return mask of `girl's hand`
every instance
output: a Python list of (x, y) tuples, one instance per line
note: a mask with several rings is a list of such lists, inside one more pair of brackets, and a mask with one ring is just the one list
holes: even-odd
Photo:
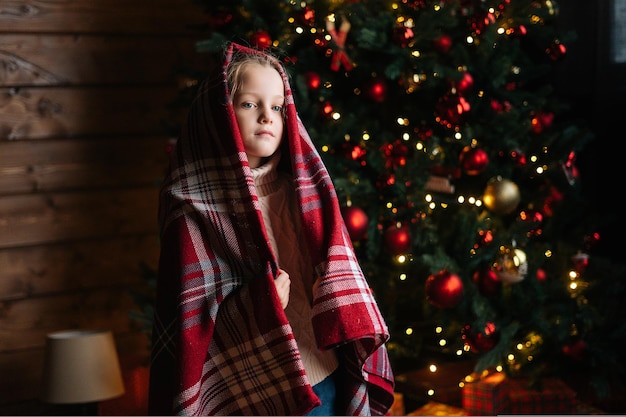
[(291, 282), (288, 273), (281, 269), (279, 269), (278, 274), (274, 281), (275, 286), (283, 309), (287, 307), (289, 301), (290, 285)]

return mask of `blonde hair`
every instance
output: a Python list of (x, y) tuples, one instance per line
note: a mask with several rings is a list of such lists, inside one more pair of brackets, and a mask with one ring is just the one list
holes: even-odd
[(243, 83), (243, 75), (248, 68), (250, 66), (255, 64), (276, 69), (280, 73), (279, 68), (280, 64), (278, 60), (271, 55), (265, 54), (247, 53), (239, 52), (233, 55), (232, 60), (227, 69), (226, 78), (230, 92), (231, 101), (233, 99)]

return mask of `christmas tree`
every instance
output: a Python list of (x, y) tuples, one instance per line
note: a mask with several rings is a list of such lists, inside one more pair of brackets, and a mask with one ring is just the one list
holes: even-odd
[[(228, 40), (275, 52), (283, 61), (290, 75), (298, 109), (333, 178), (357, 254), (389, 326), (391, 337), (388, 348), (397, 373), (425, 365), (426, 361), (476, 360), (476, 371), (496, 368), (513, 375), (561, 375), (573, 369), (588, 373), (591, 383), (601, 395), (623, 372), (618, 355), (626, 330), (622, 322), (624, 283), (614, 279), (625, 272), (593, 251), (601, 236), (595, 232), (593, 207), (584, 197), (576, 158), (593, 137), (583, 121), (574, 120), (552, 87), (554, 72), (576, 33), (557, 33), (558, 5), (550, 0), (204, 0), (206, 39), (197, 44), (199, 53), (220, 54)], [(189, 78), (190, 90), (200, 81)]]

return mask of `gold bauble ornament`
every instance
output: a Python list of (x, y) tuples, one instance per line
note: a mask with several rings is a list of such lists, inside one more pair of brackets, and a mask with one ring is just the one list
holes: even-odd
[(483, 194), (483, 202), (488, 209), (499, 215), (510, 213), (516, 209), (521, 199), (518, 186), (512, 181), (498, 176), (499, 177), (494, 177), (489, 180)]
[(499, 251), (491, 267), (500, 281), (509, 284), (515, 283), (523, 280), (527, 274), (528, 270), (528, 266), (526, 254), (520, 249), (513, 246), (504, 245), (499, 248)]

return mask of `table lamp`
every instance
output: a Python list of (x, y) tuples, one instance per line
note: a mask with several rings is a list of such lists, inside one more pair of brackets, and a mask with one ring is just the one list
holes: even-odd
[(42, 400), (48, 403), (63, 405), (66, 413), (77, 415), (96, 415), (98, 402), (104, 400), (114, 398), (124, 394), (124, 387), (116, 348), (112, 332), (104, 330), (67, 330), (47, 334), (43, 379)]

